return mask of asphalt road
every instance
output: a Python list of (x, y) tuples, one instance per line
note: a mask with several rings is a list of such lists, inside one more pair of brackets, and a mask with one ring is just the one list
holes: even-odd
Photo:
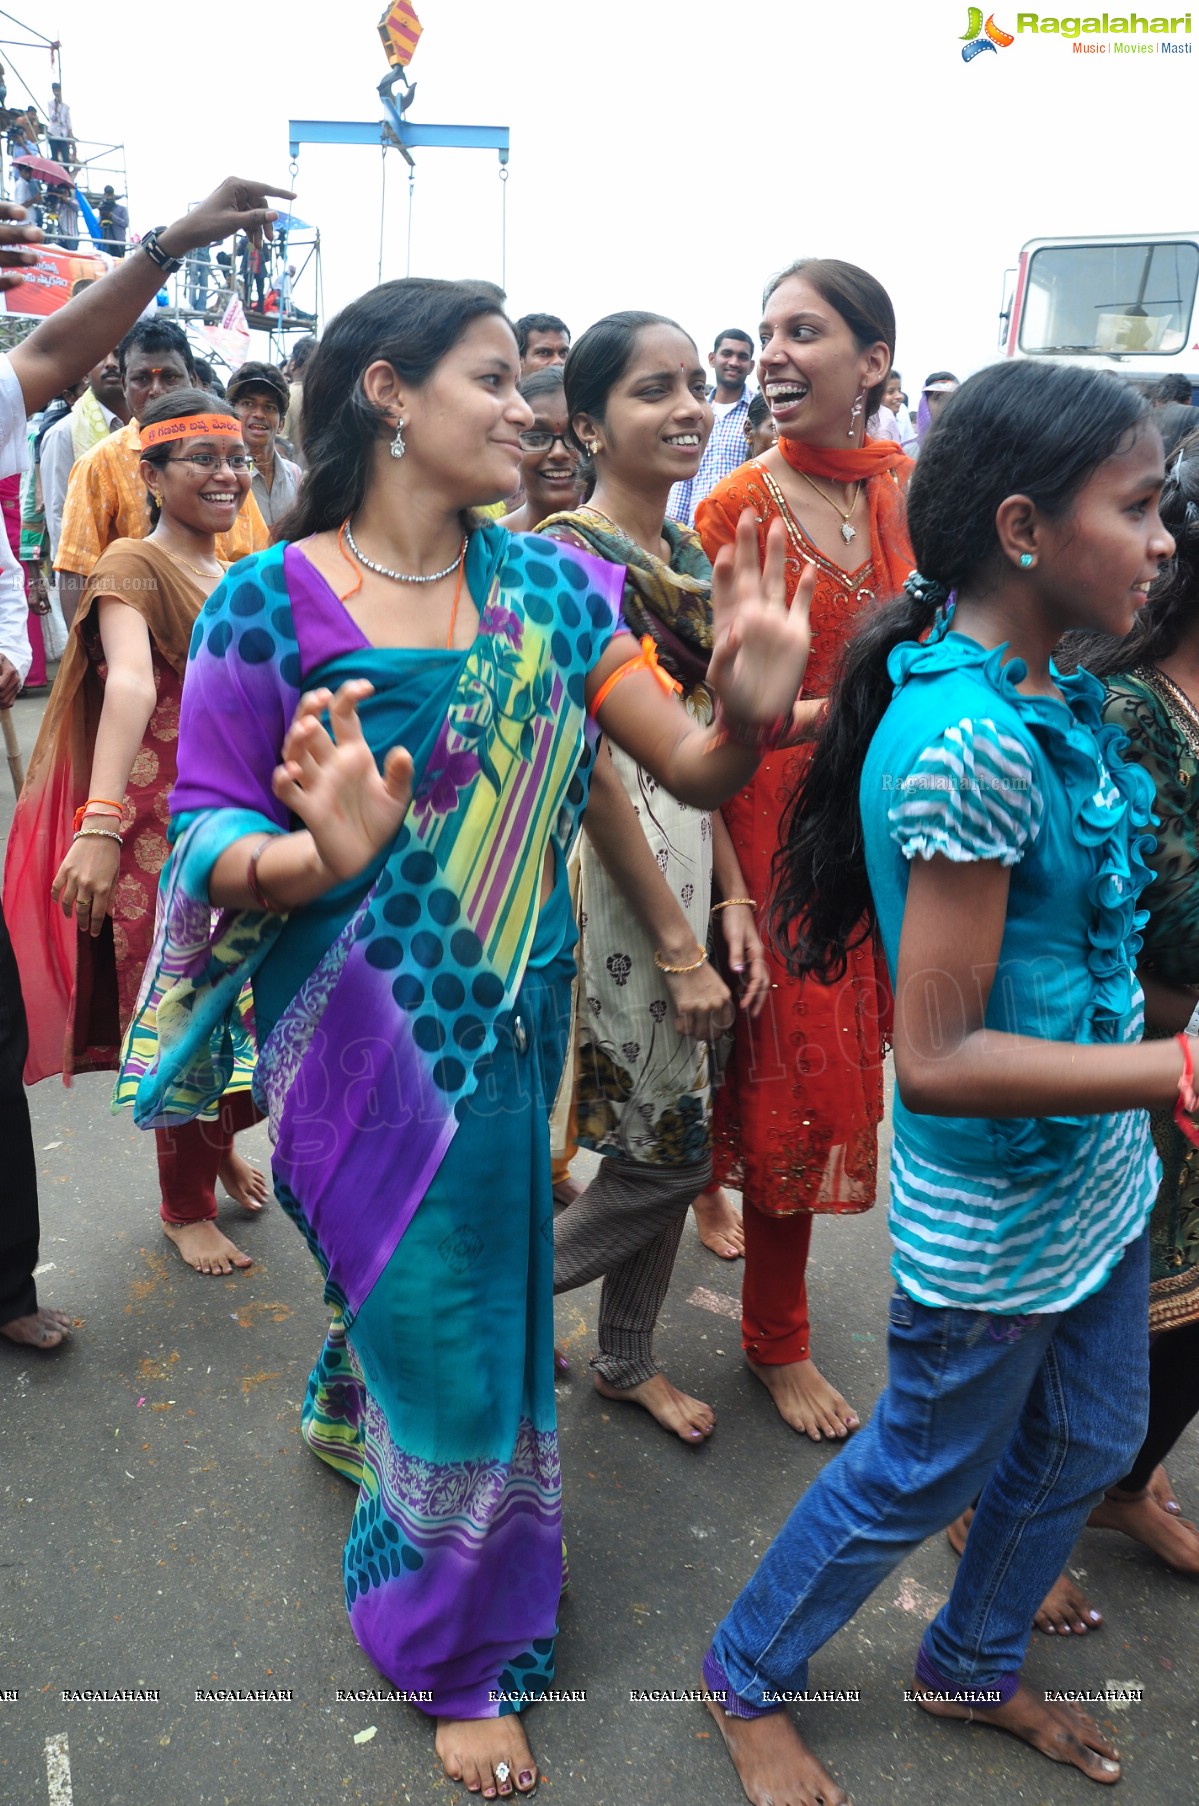
[[(67, 1090), (50, 1081), (31, 1094), (42, 1194), (41, 1298), (74, 1314), (71, 1346), (51, 1358), (0, 1343), (0, 1690), (0, 1771), (0, 1806), (447, 1806), (470, 1797), (440, 1774), (430, 1725), (410, 1708), (337, 1698), (379, 1683), (347, 1628), (338, 1570), (352, 1493), (300, 1443), (298, 1403), (326, 1324), (317, 1269), (279, 1208), (234, 1228), (256, 1264), (230, 1279), (203, 1279), (182, 1266), (158, 1231), (152, 1142), (107, 1109), (108, 1078), (96, 1074)], [(558, 1300), (559, 1335), (577, 1355), (575, 1379), (558, 1386), (572, 1591), (563, 1607), (557, 1685), (587, 1697), (530, 1712), (526, 1724), (544, 1773), (539, 1798), (565, 1806), (735, 1806), (742, 1793), (702, 1706), (631, 1701), (631, 1691), (694, 1686), (709, 1633), (798, 1495), (831, 1453), (788, 1432), (740, 1359), (737, 1271), (709, 1255), (688, 1228), (658, 1338), (669, 1375), (714, 1405), (719, 1427), (707, 1447), (686, 1449), (634, 1408), (600, 1401), (586, 1379), (599, 1287)], [(949, 1590), (955, 1558), (937, 1537), (903, 1565), (813, 1662), (811, 1685), (860, 1693), (857, 1702), (806, 1708), (805, 1729), (858, 1803), (1082, 1802), (1093, 1784), (992, 1732), (932, 1722), (902, 1698), (921, 1631)], [(1026, 1672), (1034, 1687), (1143, 1687), (1142, 1703), (1100, 1710), (1125, 1753), (1122, 1796), (1152, 1806), (1190, 1806), (1199, 1796), (1199, 1628), (1196, 1589), (1119, 1537), (1085, 1531), (1071, 1562), (1108, 1622), (1085, 1640), (1035, 1637)], [(882, 1385), (888, 1275), (883, 1213), (818, 1224), (810, 1280), (817, 1358), (865, 1414)], [(1199, 1514), (1199, 1437), (1190, 1430), (1169, 1465), (1183, 1507)], [(228, 1688), (289, 1691), (291, 1697), (253, 1703), (195, 1697)], [(88, 1702), (69, 1695), (87, 1689), (157, 1691), (158, 1699)], [(489, 1358), (486, 1321), (462, 1355), (463, 1378)], [(15, 714), (28, 751), (41, 705), (23, 698)], [(266, 1160), (266, 1131), (257, 1128), (245, 1145)]]

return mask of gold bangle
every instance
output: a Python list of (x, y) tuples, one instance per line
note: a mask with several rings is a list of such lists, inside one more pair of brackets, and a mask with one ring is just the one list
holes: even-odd
[(752, 909), (757, 907), (757, 900), (749, 897), (733, 897), (724, 900), (712, 906), (709, 914), (713, 914), (728, 907), (737, 906), (745, 906)]
[(661, 972), (671, 975), (679, 975), (689, 973), (699, 969), (707, 962), (708, 956), (706, 950), (699, 949), (697, 944), (699, 958), (692, 963), (687, 965), (668, 965), (662, 959), (659, 952), (655, 950), (653, 955), (655, 965)]

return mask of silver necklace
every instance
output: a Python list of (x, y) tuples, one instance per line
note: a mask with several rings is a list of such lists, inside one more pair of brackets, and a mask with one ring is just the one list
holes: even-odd
[(415, 584), (429, 584), (443, 579), (452, 574), (463, 560), (468, 544), (468, 535), (464, 535), (459, 551), (454, 560), (442, 570), (424, 575), (404, 573), (390, 569), (374, 562), (364, 555), (355, 542), (348, 518), (344, 527), (346, 541), (356, 560), (366, 568), (393, 581)]

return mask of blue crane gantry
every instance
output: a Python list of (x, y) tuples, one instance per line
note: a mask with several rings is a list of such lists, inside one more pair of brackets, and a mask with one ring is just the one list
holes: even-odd
[[(385, 117), (377, 122), (324, 120), (289, 120), (290, 157), (294, 176), (301, 143), (333, 145), (378, 146), (384, 153), (390, 148), (397, 149), (409, 167), (409, 264), (410, 260), (414, 159), (411, 153), (416, 148), (458, 148), (498, 152), (501, 183), (507, 183), (510, 133), (507, 127), (454, 124), (416, 124), (403, 117), (415, 94), (415, 85), (409, 86), (402, 70), (394, 70), (377, 85)], [(506, 208), (502, 247), (501, 287), (506, 284)], [(398, 106), (394, 98), (394, 88), (401, 80), (408, 89)], [(382, 221), (380, 231), (380, 271), (382, 266)]]

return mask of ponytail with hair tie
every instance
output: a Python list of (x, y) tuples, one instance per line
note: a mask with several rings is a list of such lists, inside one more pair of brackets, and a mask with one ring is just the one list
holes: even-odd
[(957, 592), (939, 580), (927, 577), (917, 570), (910, 573), (903, 586), (904, 593), (920, 610), (933, 612), (933, 625), (927, 637), (931, 641), (939, 640), (950, 630), (956, 606)]

